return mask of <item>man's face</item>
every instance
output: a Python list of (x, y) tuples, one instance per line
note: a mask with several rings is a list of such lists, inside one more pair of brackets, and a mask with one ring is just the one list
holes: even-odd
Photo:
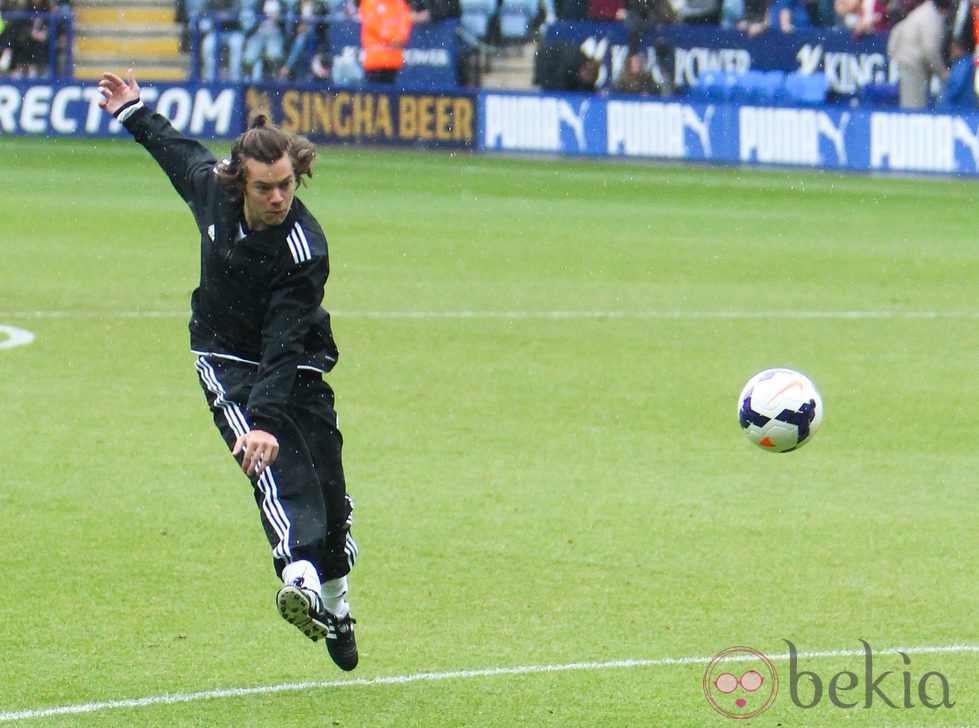
[(257, 231), (281, 224), (284, 220), (292, 204), (295, 192), (296, 181), (291, 158), (286, 154), (270, 165), (245, 156), (246, 183), (244, 193), (244, 220), (250, 229)]
[(579, 79), (586, 87), (594, 87), (598, 79), (600, 66), (596, 61), (589, 59), (582, 63), (579, 69)]

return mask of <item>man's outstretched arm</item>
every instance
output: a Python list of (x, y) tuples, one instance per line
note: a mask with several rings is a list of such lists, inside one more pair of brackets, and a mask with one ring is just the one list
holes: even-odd
[(136, 141), (146, 148), (167, 174), (175, 189), (197, 214), (203, 202), (216, 160), (209, 150), (197, 141), (185, 137), (173, 127), (165, 117), (144, 107), (140, 97), (140, 87), (134, 76), (134, 71), (130, 69), (125, 80), (112, 72), (104, 72), (98, 84), (98, 89), (102, 96), (101, 107), (120, 121), (133, 136)]

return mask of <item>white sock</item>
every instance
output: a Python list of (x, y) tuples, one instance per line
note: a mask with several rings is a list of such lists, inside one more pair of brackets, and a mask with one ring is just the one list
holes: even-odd
[(346, 616), (350, 610), (349, 604), (345, 598), (348, 591), (348, 585), (346, 576), (335, 579), (329, 580), (322, 584), (321, 597), (325, 609), (335, 616), (342, 618)]
[(317, 571), (314, 565), (310, 562), (306, 560), (300, 560), (287, 564), (284, 568), (282, 574), (282, 579), (285, 584), (292, 584), (300, 582), (302, 586), (319, 594), (321, 589), (320, 579)]

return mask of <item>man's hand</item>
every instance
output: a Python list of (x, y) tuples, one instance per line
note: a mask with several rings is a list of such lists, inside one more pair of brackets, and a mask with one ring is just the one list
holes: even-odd
[(109, 113), (114, 115), (122, 108), (128, 104), (140, 100), (140, 88), (134, 76), (134, 71), (130, 68), (125, 81), (114, 73), (104, 72), (97, 88), (104, 98), (98, 105)]
[(268, 432), (261, 430), (251, 430), (237, 438), (231, 454), (236, 457), (241, 454), (241, 468), (249, 476), (260, 477), (266, 468), (276, 460), (279, 450), (278, 440)]

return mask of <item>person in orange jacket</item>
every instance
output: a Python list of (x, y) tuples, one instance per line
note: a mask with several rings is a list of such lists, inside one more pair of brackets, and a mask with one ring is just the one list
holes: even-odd
[(411, 19), (410, 10), (405, 0), (361, 0), (360, 7), (361, 25), (361, 41), (363, 49), (363, 65), (366, 81), (370, 83), (390, 84), (396, 81), (397, 75), (403, 64), (403, 48), (407, 41), (411, 31)]

